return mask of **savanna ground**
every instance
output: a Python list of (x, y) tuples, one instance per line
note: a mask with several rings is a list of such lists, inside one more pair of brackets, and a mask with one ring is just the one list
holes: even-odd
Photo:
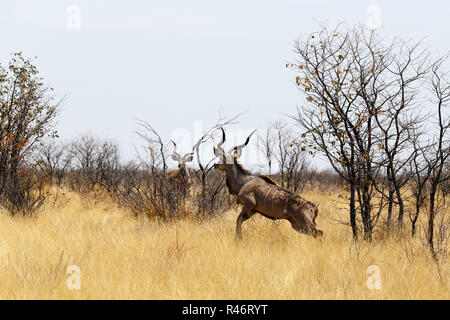
[[(305, 192), (303, 197), (321, 205), (317, 224), (325, 233), (322, 241), (294, 232), (287, 222), (274, 222), (258, 215), (243, 224), (243, 241), (236, 241), (234, 235), (236, 210), (232, 210), (224, 215), (201, 222), (189, 219), (168, 223), (162, 223), (143, 218), (138, 218), (106, 201), (89, 201), (72, 192), (59, 190), (57, 201), (50, 203), (35, 217), (27, 218), (0, 214), (0, 298), (5, 299), (449, 299), (449, 265), (446, 258), (441, 258), (441, 281), (436, 266), (420, 236), (412, 239), (408, 236), (384, 237), (379, 232), (373, 242), (353, 241), (350, 228), (336, 221), (336, 219), (348, 220), (347, 213), (338, 202), (342, 200), (338, 193)], [(69, 290), (67, 282), (71, 274), (67, 272), (70, 265), (79, 266), (81, 273), (81, 286), (79, 290)], [(367, 270), (372, 264), (380, 267), (381, 289), (369, 289), (366, 282), (371, 275)]]

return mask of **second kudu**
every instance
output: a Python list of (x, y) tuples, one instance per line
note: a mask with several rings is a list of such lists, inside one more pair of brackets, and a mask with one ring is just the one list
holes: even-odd
[(186, 163), (193, 161), (193, 152), (188, 153), (182, 156), (177, 152), (177, 148), (176, 143), (172, 141), (174, 148), (171, 158), (178, 163), (178, 169), (170, 170), (166, 171), (166, 177), (170, 184), (173, 186), (174, 190), (178, 191), (184, 198), (191, 184), (191, 179), (189, 171), (189, 168), (186, 167)]
[(237, 196), (237, 200), (243, 207), (237, 219), (236, 230), (236, 236), (242, 239), (242, 223), (257, 213), (271, 219), (287, 219), (291, 224), (292, 228), (298, 232), (318, 237), (324, 235), (321, 230), (316, 229), (316, 225), (315, 220), (318, 214), (318, 208), (311, 202), (277, 185), (273, 180), (266, 176), (262, 175), (253, 175), (242, 167), (236, 160), (242, 155), (242, 149), (249, 143), (250, 137), (254, 134), (256, 130), (249, 135), (244, 144), (233, 147), (226, 153), (222, 147), (226, 139), (225, 132), (222, 128), (222, 140), (218, 145), (214, 147), (214, 153), (220, 160), (214, 167), (215, 169), (226, 172), (226, 182), (230, 193)]

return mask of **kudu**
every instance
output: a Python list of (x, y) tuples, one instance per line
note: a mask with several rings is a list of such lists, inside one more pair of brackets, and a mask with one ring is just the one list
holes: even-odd
[(242, 167), (237, 161), (242, 153), (242, 149), (248, 144), (251, 137), (256, 131), (254, 131), (249, 135), (244, 144), (233, 147), (226, 153), (222, 147), (226, 139), (225, 132), (222, 127), (222, 140), (218, 145), (214, 147), (214, 153), (220, 159), (218, 163), (213, 166), (217, 170), (224, 171), (226, 175), (226, 182), (230, 193), (237, 196), (237, 200), (243, 207), (237, 219), (236, 228), (236, 236), (242, 239), (242, 223), (257, 213), (271, 219), (287, 219), (291, 224), (292, 228), (298, 232), (304, 233), (316, 237), (324, 235), (321, 230), (316, 229), (316, 225), (315, 220), (318, 214), (318, 208), (311, 202), (277, 185), (273, 180), (266, 176), (262, 175), (253, 175)]
[(186, 166), (186, 163), (193, 161), (193, 152), (188, 153), (182, 156), (177, 152), (177, 148), (176, 143), (172, 141), (174, 148), (171, 158), (178, 163), (178, 169), (166, 171), (165, 175), (170, 185), (184, 197), (186, 194), (188, 189), (191, 184), (191, 179), (190, 175), (189, 170)]

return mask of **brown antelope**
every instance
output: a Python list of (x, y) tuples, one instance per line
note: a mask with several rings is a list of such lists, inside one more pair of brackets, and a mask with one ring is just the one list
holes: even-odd
[(244, 144), (236, 146), (225, 152), (222, 146), (225, 141), (225, 132), (222, 127), (222, 140), (218, 145), (214, 147), (214, 153), (220, 159), (218, 163), (214, 165), (215, 169), (226, 172), (226, 181), (230, 194), (237, 196), (237, 201), (244, 206), (237, 219), (236, 230), (236, 236), (242, 239), (242, 234), (241, 227), (243, 222), (257, 213), (271, 219), (287, 219), (291, 224), (292, 228), (298, 232), (304, 233), (316, 237), (324, 235), (321, 230), (316, 229), (316, 225), (315, 220), (318, 214), (318, 208), (311, 202), (277, 185), (273, 180), (266, 176), (260, 175), (253, 175), (242, 167), (236, 160), (242, 155), (242, 150), (248, 143), (251, 137), (256, 130), (250, 134)]
[(174, 149), (171, 157), (174, 161), (178, 162), (178, 169), (166, 171), (166, 177), (170, 184), (174, 186), (184, 196), (191, 183), (191, 179), (189, 171), (190, 170), (186, 167), (186, 163), (193, 161), (193, 152), (188, 153), (182, 156), (177, 152), (175, 142), (171, 141), (174, 145)]

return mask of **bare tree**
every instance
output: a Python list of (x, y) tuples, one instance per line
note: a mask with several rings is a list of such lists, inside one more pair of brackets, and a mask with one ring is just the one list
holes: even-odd
[(297, 85), (305, 93), (307, 102), (293, 117), (304, 131), (303, 137), (312, 154), (319, 152), (325, 156), (333, 168), (349, 184), (350, 198), (349, 202), (350, 218), (354, 238), (358, 232), (356, 213), (360, 212), (365, 239), (371, 239), (374, 227), (387, 200), (388, 206), (387, 226), (391, 225), (391, 218), (394, 205), (398, 206), (397, 224), (402, 225), (404, 213), (404, 198), (402, 189), (410, 179), (408, 165), (415, 155), (415, 150), (411, 146), (411, 128), (419, 127), (425, 118), (415, 110), (423, 101), (419, 94), (430, 69), (427, 63), (428, 51), (421, 48), (421, 42), (411, 43), (396, 39), (389, 43), (378, 39), (375, 32), (367, 30), (362, 26), (351, 29), (339, 24), (335, 30), (329, 30), (325, 27), (297, 43), (295, 51), (298, 57), (298, 62), (287, 65), (296, 69), (300, 74), (296, 79)]
[(294, 193), (298, 192), (303, 191), (306, 182), (307, 182), (310, 171), (309, 165), (304, 148), (299, 142), (293, 141), (289, 146), (287, 153), (287, 160), (285, 166), (286, 188)]
[(264, 135), (260, 137), (258, 142), (261, 150), (266, 158), (269, 168), (269, 174), (271, 174), (272, 168), (272, 161), (276, 162), (279, 172), (281, 186), (295, 193), (302, 190), (306, 181), (309, 169), (309, 163), (307, 160), (307, 155), (305, 151), (305, 147), (299, 142), (296, 135), (291, 127), (286, 121), (281, 120), (277, 120), (269, 123)]
[(273, 133), (273, 144), (274, 150), (273, 155), (276, 160), (281, 177), (281, 186), (285, 188), (286, 182), (286, 170), (288, 165), (289, 157), (289, 150), (291, 146), (293, 141), (295, 140), (292, 129), (283, 121), (278, 120), (271, 123), (270, 128)]
[(154, 155), (158, 154), (158, 159), (162, 164), (162, 169), (164, 173), (167, 169), (167, 157), (166, 146), (161, 137), (158, 133), (148, 122), (141, 120), (137, 120), (137, 124), (141, 127), (142, 131), (135, 131), (149, 146), (149, 148), (154, 148), (150, 150)]
[[(449, 116), (443, 110), (448, 104), (450, 93), (448, 75), (441, 70), (446, 58), (430, 63), (429, 49), (423, 49), (422, 42), (406, 42), (396, 38), (390, 43), (378, 39), (374, 32), (361, 27), (350, 29), (340, 25), (335, 30), (329, 30), (325, 27), (319, 32), (297, 42), (296, 50), (298, 62), (286, 65), (295, 69), (299, 74), (296, 79), (297, 85), (305, 94), (307, 103), (293, 117), (304, 131), (303, 142), (312, 154), (319, 152), (326, 157), (333, 168), (349, 185), (350, 197), (349, 203), (350, 223), (355, 239), (358, 233), (357, 213), (360, 212), (365, 239), (371, 239), (374, 228), (386, 203), (388, 208), (386, 223), (390, 227), (394, 208), (398, 208), (397, 225), (402, 226), (405, 209), (407, 182), (413, 182), (415, 209), (411, 217), (413, 235), (420, 210), (427, 198), (429, 202), (428, 242), (433, 248), (433, 224), (437, 194), (449, 177), (445, 170), (449, 155), (448, 136)], [(436, 106), (435, 128), (427, 128), (429, 116), (422, 108), (427, 103), (424, 90), (429, 79)], [(429, 130), (438, 134), (424, 142)]]
[(429, 70), (427, 60), (429, 55), (427, 50), (422, 49), (421, 42), (411, 43), (398, 40), (389, 47), (389, 56), (385, 55), (380, 60), (382, 64), (379, 68), (381, 72), (374, 71), (377, 76), (382, 77), (376, 87), (362, 87), (361, 94), (368, 107), (374, 109), (373, 116), (377, 126), (378, 132), (374, 137), (377, 146), (381, 152), (381, 165), (385, 168), (385, 172), (388, 183), (389, 194), (387, 198), (389, 203), (388, 207), (387, 226), (390, 227), (393, 207), (394, 202), (398, 207), (397, 224), (402, 227), (404, 214), (404, 202), (402, 190), (410, 178), (407, 166), (415, 156), (415, 149), (411, 148), (412, 131), (421, 126), (426, 118), (419, 112), (415, 112), (423, 102), (420, 98), (420, 90), (424, 83)]
[(260, 149), (266, 159), (268, 167), (268, 171), (269, 175), (272, 174), (272, 164), (274, 157), (274, 134), (273, 130), (269, 126), (266, 130), (264, 135), (259, 136), (258, 142), (259, 146), (259, 151)]
[(96, 164), (97, 169), (99, 178), (98, 183), (107, 189), (108, 193), (113, 190), (108, 189), (108, 181), (116, 181), (116, 184), (120, 182), (122, 178), (121, 171), (122, 165), (120, 155), (120, 150), (119, 146), (114, 140), (104, 139), (99, 142), (99, 149), (97, 153)]
[(67, 152), (71, 159), (71, 186), (80, 192), (91, 192), (96, 185), (101, 185), (105, 186), (105, 178), (114, 179), (114, 174), (120, 164), (120, 153), (118, 145), (113, 141), (96, 137), (90, 134), (84, 134), (71, 141), (67, 148)]
[(433, 142), (432, 146), (432, 158), (428, 161), (428, 165), (431, 169), (429, 196), (428, 241), (430, 248), (436, 260), (438, 259), (436, 253), (434, 242), (434, 223), (437, 212), (436, 204), (439, 186), (450, 179), (450, 173), (446, 167), (448, 159), (450, 159), (450, 119), (448, 111), (443, 108), (449, 108), (450, 96), (450, 79), (447, 73), (442, 70), (442, 66), (449, 56), (447, 56), (435, 62), (432, 66), (431, 89), (434, 97), (433, 101), (436, 107), (436, 121), (438, 133)]
[(46, 140), (41, 142), (36, 149), (35, 156), (35, 161), (38, 167), (41, 170), (45, 172), (51, 177), (51, 181), (55, 183), (59, 186), (61, 185), (65, 176), (67, 172), (70, 167), (71, 162), (71, 158), (68, 154), (68, 150), (67, 145), (50, 140)]
[(414, 237), (416, 233), (416, 226), (420, 213), (421, 209), (425, 204), (425, 203), (428, 198), (428, 185), (432, 170), (432, 168), (427, 164), (428, 147), (420, 145), (419, 139), (421, 135), (414, 135), (412, 141), (415, 150), (414, 155), (409, 164), (412, 178), (411, 179), (411, 190), (414, 197), (414, 212), (410, 215), (411, 225), (411, 236)]

